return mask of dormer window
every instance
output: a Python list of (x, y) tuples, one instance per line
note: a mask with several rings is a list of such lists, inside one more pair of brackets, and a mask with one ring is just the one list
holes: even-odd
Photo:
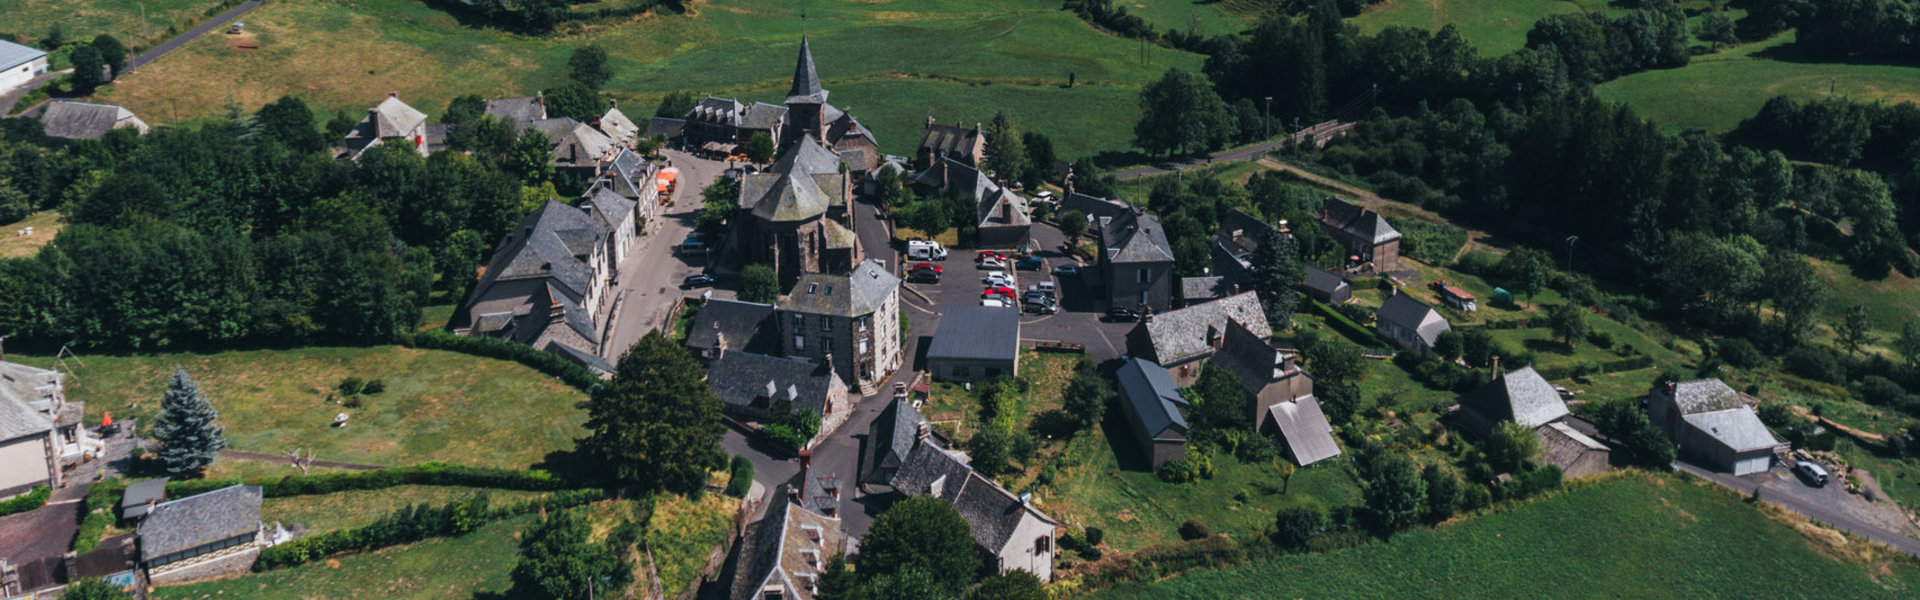
[(800, 528), (810, 541), (818, 543), (822, 538), (822, 528), (816, 525), (804, 525)]

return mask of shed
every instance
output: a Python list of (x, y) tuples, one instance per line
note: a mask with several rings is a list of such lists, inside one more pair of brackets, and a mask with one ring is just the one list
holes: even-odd
[(122, 501), (120, 506), (123, 519), (132, 520), (144, 517), (152, 510), (153, 506), (165, 500), (165, 488), (169, 478), (159, 478), (134, 483), (128, 486), (124, 492)]
[(927, 352), (926, 360), (935, 378), (947, 381), (963, 382), (995, 379), (1003, 375), (1017, 375), (1019, 348), (1019, 312), (1000, 308), (973, 306), (948, 306), (942, 316), (940, 326)]
[(1136, 443), (1146, 457), (1152, 469), (1157, 470), (1166, 463), (1184, 458), (1187, 440), (1188, 425), (1183, 413), (1187, 405), (1171, 375), (1158, 364), (1136, 357), (1127, 357), (1116, 375), (1122, 406), (1132, 427)]
[(1306, 266), (1306, 276), (1301, 285), (1302, 289), (1313, 298), (1319, 301), (1330, 304), (1340, 304), (1349, 301), (1353, 295), (1350, 284), (1341, 276), (1332, 272), (1312, 266)]

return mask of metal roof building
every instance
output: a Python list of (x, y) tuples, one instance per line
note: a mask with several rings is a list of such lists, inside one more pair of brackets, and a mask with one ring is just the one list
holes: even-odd
[(976, 381), (1017, 375), (1020, 336), (1019, 331), (1019, 313), (1014, 309), (976, 306), (948, 306), (941, 318), (941, 324), (929, 347), (926, 358), (935, 378), (949, 381)]

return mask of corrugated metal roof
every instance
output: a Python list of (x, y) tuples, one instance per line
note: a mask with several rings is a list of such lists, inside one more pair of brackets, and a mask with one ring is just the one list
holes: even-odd
[(1019, 317), (1017, 311), (988, 307), (959, 305), (946, 307), (927, 353), (927, 360), (952, 359), (1017, 360), (1019, 349)]
[(48, 55), (45, 51), (11, 42), (0, 40), (0, 70), (5, 70), (43, 58)]
[(1332, 429), (1316, 397), (1311, 394), (1303, 397), (1273, 405), (1268, 412), (1268, 416), (1280, 430), (1285, 442), (1300, 465), (1305, 466), (1340, 454), (1340, 450), (1332, 435)]

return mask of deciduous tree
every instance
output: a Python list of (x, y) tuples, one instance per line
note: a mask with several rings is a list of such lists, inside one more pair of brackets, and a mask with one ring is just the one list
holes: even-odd
[(770, 266), (759, 264), (753, 264), (745, 267), (742, 271), (742, 286), (740, 297), (742, 301), (767, 304), (772, 303), (778, 298), (780, 291), (776, 274)]
[(1553, 308), (1550, 313), (1551, 327), (1555, 336), (1561, 339), (1570, 351), (1576, 347), (1577, 343), (1588, 335), (1589, 329), (1586, 309), (1571, 302)]
[(702, 369), (687, 350), (656, 331), (647, 334), (620, 358), (611, 384), (594, 392), (586, 402), (588, 436), (579, 442), (579, 452), (595, 463), (598, 470), (614, 483), (646, 492), (660, 491), (693, 495), (703, 490), (708, 471), (723, 465), (727, 457), (718, 444), (725, 429), (721, 421), (721, 402), (701, 378)]
[(607, 52), (595, 43), (573, 50), (568, 61), (569, 78), (595, 90), (601, 89), (613, 74), (610, 66)]
[(950, 596), (973, 582), (980, 565), (968, 524), (947, 502), (935, 497), (921, 496), (899, 502), (876, 518), (871, 529), (861, 541), (857, 565), (859, 573), (870, 583), (878, 576), (918, 570), (931, 577), (937, 588)]
[(764, 164), (773, 159), (775, 149), (773, 141), (766, 132), (754, 132), (749, 138), (743, 150), (750, 162)]
[(1426, 504), (1426, 487), (1415, 466), (1410, 460), (1400, 456), (1389, 456), (1379, 460), (1371, 469), (1364, 491), (1365, 502), (1379, 525), (1387, 532), (1395, 531), (1414, 524)]
[(590, 524), (572, 510), (560, 510), (550, 514), (545, 521), (530, 528), (520, 543), (520, 561), (511, 572), (511, 595), (518, 598), (564, 600), (582, 600), (617, 597), (630, 580), (631, 569), (621, 557), (625, 550), (592, 541)]

